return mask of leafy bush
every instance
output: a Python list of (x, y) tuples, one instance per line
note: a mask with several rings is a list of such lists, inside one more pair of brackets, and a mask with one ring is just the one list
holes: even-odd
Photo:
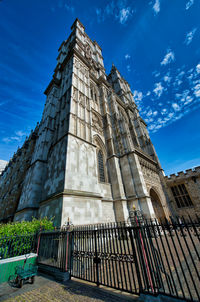
[(40, 230), (44, 231), (45, 230), (54, 230), (52, 218), (49, 220), (45, 218), (38, 220), (34, 218), (31, 222), (24, 221), (4, 224), (0, 224), (0, 259), (3, 259), (21, 255), (28, 253), (36, 249), (37, 243), (37, 234)]
[(5, 224), (0, 224), (0, 238), (5, 237), (9, 237), (19, 235), (26, 235), (35, 233), (39, 232), (40, 228), (42, 230), (52, 230), (54, 229), (53, 224), (53, 219), (50, 219), (50, 220), (46, 217), (42, 219), (37, 220), (39, 219), (32, 218), (34, 219), (31, 221), (13, 222)]

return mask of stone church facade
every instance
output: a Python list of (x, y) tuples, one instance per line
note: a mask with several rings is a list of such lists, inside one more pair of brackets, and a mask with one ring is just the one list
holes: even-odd
[(92, 41), (85, 32), (85, 28), (77, 18), (71, 28), (71, 33), (68, 39), (61, 44), (53, 77), (45, 91), (46, 101), (41, 121), (27, 139), (21, 149), (17, 151), (0, 177), (0, 221), (11, 219), (16, 221), (29, 220), (33, 217), (54, 217), (55, 225), (63, 225), (69, 217), (72, 224), (82, 224), (99, 223), (111, 221), (127, 221), (130, 210), (134, 204), (148, 218), (168, 218), (170, 214), (165, 187), (164, 175), (144, 122), (140, 116), (128, 83), (113, 64), (110, 74), (106, 75), (103, 62), (102, 51), (96, 41)]

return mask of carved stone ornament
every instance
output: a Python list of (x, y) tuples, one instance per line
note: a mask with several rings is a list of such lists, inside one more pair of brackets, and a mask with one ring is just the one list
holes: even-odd
[(84, 95), (80, 93), (79, 97), (79, 101), (80, 105), (83, 105), (81, 106), (85, 107), (85, 102)]
[(96, 113), (92, 112), (92, 125), (95, 130), (99, 133), (101, 134), (103, 133), (102, 128), (103, 127), (102, 122)]
[(92, 51), (90, 45), (89, 47), (89, 43), (86, 47), (85, 55), (88, 60), (92, 60)]
[(77, 90), (78, 89), (74, 88), (73, 93), (73, 99), (77, 101)]
[(78, 61), (77, 60), (75, 65), (78, 70), (79, 68), (80, 63)]

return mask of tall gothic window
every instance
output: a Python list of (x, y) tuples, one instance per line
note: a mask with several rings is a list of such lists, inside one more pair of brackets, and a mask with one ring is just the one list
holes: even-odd
[(105, 174), (104, 167), (103, 154), (101, 150), (99, 150), (98, 155), (98, 162), (99, 178), (100, 182), (105, 182)]
[(177, 204), (178, 209), (179, 208), (186, 207), (194, 205), (193, 204), (190, 197), (184, 184), (181, 184), (171, 187), (172, 192), (174, 197)]
[(93, 99), (93, 89), (92, 88), (90, 89), (91, 99)]

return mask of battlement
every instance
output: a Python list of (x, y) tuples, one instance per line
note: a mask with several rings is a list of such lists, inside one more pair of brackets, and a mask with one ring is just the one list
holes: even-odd
[(2, 177), (3, 179), (4, 174), (6, 174), (7, 170), (9, 174), (8, 168), (14, 165), (15, 165), (15, 163), (20, 161), (23, 162), (24, 151), (25, 153), (28, 148), (29, 150), (29, 146), (31, 146), (31, 142), (36, 140), (38, 133), (39, 127), (39, 123), (38, 123), (35, 129), (31, 131), (30, 135), (27, 137), (26, 138), (22, 146), (22, 147), (17, 149), (16, 153), (14, 152), (13, 156), (7, 163), (5, 167), (0, 175), (0, 179)]
[(170, 174), (169, 176), (165, 176), (165, 179), (168, 180), (176, 180), (184, 178), (190, 178), (188, 177), (199, 176), (200, 178), (200, 166), (196, 166), (198, 167), (195, 167), (191, 169), (186, 169), (185, 171), (181, 171), (176, 173)]

